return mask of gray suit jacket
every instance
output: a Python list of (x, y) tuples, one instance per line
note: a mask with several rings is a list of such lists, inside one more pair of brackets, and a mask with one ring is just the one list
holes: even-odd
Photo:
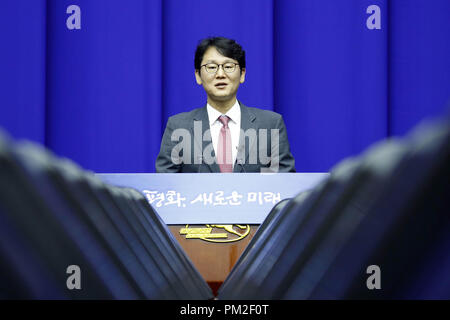
[[(233, 172), (295, 172), (295, 162), (291, 153), (283, 119), (280, 114), (270, 111), (248, 107), (239, 102), (241, 109), (241, 127), (240, 138), (237, 156)], [(162, 140), (159, 154), (156, 160), (155, 166), (158, 173), (195, 173), (220, 172), (219, 166), (216, 162), (214, 150), (212, 146), (207, 108), (206, 106), (169, 117)]]

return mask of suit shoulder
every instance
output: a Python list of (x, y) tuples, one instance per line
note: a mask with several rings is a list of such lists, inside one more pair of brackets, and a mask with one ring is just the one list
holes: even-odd
[(262, 117), (266, 119), (269, 119), (278, 121), (278, 119), (282, 118), (282, 115), (276, 112), (269, 110), (262, 109), (253, 107), (247, 107), (251, 113), (252, 113), (256, 116)]
[(168, 121), (174, 121), (176, 122), (189, 120), (199, 113), (200, 113), (203, 108), (201, 107), (188, 111), (178, 113), (173, 115), (168, 118)]

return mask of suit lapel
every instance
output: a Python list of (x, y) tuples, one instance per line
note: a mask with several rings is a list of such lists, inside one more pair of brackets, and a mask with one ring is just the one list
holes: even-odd
[[(251, 141), (251, 145), (248, 146), (248, 152), (246, 152), (245, 143), (245, 137), (241, 134), (249, 129), (254, 129), (258, 134), (257, 129), (258, 129), (254, 120), (256, 117), (251, 110), (239, 101), (240, 106), (241, 110), (241, 129), (239, 137), (238, 154), (237, 152), (236, 162), (234, 167), (233, 172), (243, 172), (243, 165), (248, 163), (249, 154), (254, 147), (255, 149), (256, 139)], [(238, 165), (239, 161), (241, 161), (242, 165)]]
[[(192, 128), (191, 126), (191, 131), (194, 137), (194, 148), (198, 148), (196, 153), (194, 150), (194, 160), (196, 155), (202, 158), (201, 159), (202, 165), (209, 167), (211, 172), (220, 172), (220, 169), (218, 165), (215, 160), (215, 152), (212, 146), (212, 142), (211, 137), (209, 132), (208, 139), (204, 141), (203, 138), (204, 135), (206, 139), (205, 132), (210, 130), (209, 119), (206, 106), (201, 108), (194, 114)], [(206, 151), (211, 150), (211, 156), (214, 160), (214, 163), (208, 164), (203, 157), (203, 152)], [(195, 124), (194, 121), (200, 121), (200, 123)], [(201, 134), (200, 131), (200, 124), (201, 126)], [(199, 158), (195, 161), (198, 162)]]

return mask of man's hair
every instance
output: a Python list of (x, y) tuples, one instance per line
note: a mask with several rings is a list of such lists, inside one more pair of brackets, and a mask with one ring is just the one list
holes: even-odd
[(195, 70), (200, 70), (202, 60), (205, 53), (209, 47), (215, 47), (219, 53), (226, 57), (231, 58), (239, 62), (240, 71), (245, 68), (245, 52), (239, 44), (234, 40), (222, 37), (210, 37), (200, 41), (196, 49), (194, 62)]

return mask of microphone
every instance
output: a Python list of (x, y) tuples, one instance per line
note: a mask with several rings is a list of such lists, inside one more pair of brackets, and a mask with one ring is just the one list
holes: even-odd
[(201, 155), (197, 157), (198, 161), (200, 161), (199, 167), (197, 173), (200, 173), (202, 165), (203, 165), (203, 156)]
[(243, 164), (244, 162), (243, 158), (242, 157), (243, 147), (241, 144), (240, 146), (236, 146), (237, 152), (237, 157), (236, 162), (238, 166), (239, 164), (244, 172), (245, 174), (246, 172), (246, 171)]
[(237, 159), (237, 164), (240, 165), (244, 172), (245, 174), (246, 172), (246, 171), (243, 164), (243, 160), (240, 158)]

